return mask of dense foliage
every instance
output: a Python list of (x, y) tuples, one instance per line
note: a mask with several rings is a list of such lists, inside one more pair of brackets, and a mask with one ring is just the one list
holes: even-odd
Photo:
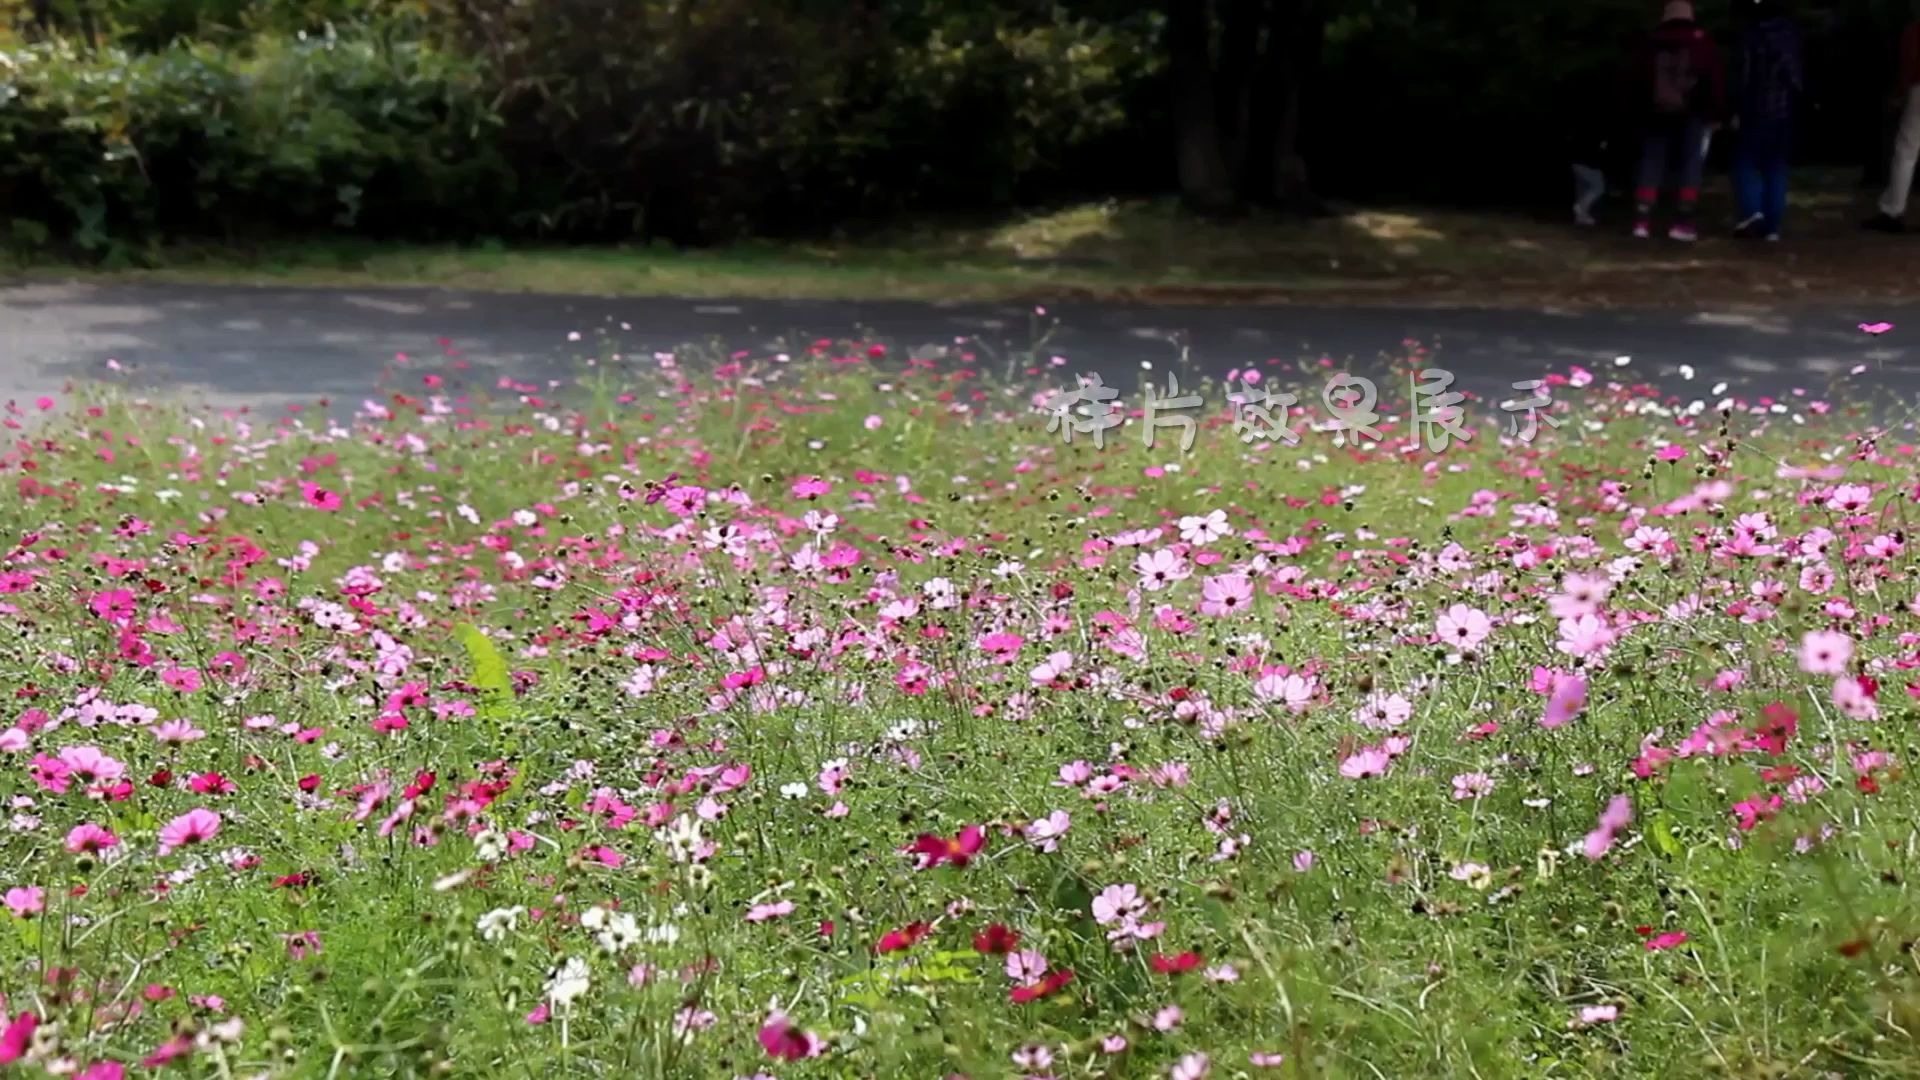
[[(1195, 121), (1176, 107), (1165, 5), (1114, 0), (428, 0), (271, 0), (11, 0), (15, 36), (0, 58), (0, 181), (17, 244), (56, 242), (126, 257), (159, 237), (337, 229), (418, 237), (662, 238), (697, 242), (845, 225), (913, 213), (981, 210), (1077, 195), (1165, 191), (1176, 183), (1174, 131)], [(1505, 199), (1560, 193), (1560, 145), (1582, 96), (1602, 86), (1650, 15), (1640, 0), (1594, 0), (1568, 5), (1464, 0), (1213, 0), (1211, 21), (1188, 21), (1224, 83), (1213, 106), (1238, 171), (1283, 169), (1249, 132), (1289, 124), (1288, 161), (1310, 161), (1316, 186), (1347, 194)], [(1815, 75), (1802, 157), (1859, 162), (1879, 157), (1896, 0), (1807, 0)], [(1704, 10), (1725, 36), (1727, 12)]]

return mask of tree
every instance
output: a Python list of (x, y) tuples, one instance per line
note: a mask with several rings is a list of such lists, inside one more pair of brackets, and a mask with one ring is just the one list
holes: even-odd
[(1318, 0), (1166, 0), (1166, 37), (1179, 181), (1183, 197), (1197, 210), (1219, 213), (1253, 201), (1309, 212), (1318, 210), (1300, 147), (1302, 103), (1312, 74), (1320, 62), (1327, 17)]

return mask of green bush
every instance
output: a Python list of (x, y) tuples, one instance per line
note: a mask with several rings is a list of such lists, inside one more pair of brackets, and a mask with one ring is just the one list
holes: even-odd
[(882, 4), (817, 3), (806, 0), (641, 0), (613, 6), (601, 0), (446, 0), (449, 20), (501, 89), (507, 150), (527, 184), (521, 225), (561, 236), (647, 235), (692, 242), (834, 224), (847, 218), (935, 206), (1005, 203), (1030, 178), (1057, 168), (1078, 144), (1126, 126), (1123, 96), (1152, 67), (1154, 51), (1137, 25), (1066, 19), (1053, 5), (928, 5), (941, 11), (906, 14)]
[(471, 64), (423, 45), (320, 37), (258, 41), (242, 53), (186, 43), (141, 56), (113, 49), (88, 54), (55, 42), (0, 54), (0, 195), (13, 218), (39, 224), (15, 228), (16, 237), (43, 234), (97, 253), (122, 255), (161, 236), (275, 229), (304, 231), (334, 229), (430, 236), (479, 233), (506, 214), (514, 188), (512, 174), (493, 147), (493, 117)]

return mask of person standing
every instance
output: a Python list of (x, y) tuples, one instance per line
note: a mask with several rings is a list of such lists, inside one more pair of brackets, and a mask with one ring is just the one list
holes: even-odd
[(1694, 217), (1704, 171), (1708, 140), (1725, 111), (1725, 75), (1719, 51), (1705, 29), (1696, 22), (1691, 2), (1674, 0), (1665, 5), (1662, 21), (1643, 43), (1636, 67), (1637, 81), (1646, 94), (1645, 129), (1637, 186), (1634, 236), (1650, 237), (1653, 214), (1669, 175), (1675, 180), (1675, 217), (1668, 234), (1671, 239), (1690, 242), (1698, 238)]
[(1609, 168), (1615, 156), (1613, 149), (1615, 136), (1614, 109), (1610, 103), (1615, 83), (1598, 78), (1589, 78), (1578, 84), (1578, 91), (1571, 103), (1569, 131), (1569, 153), (1574, 189), (1573, 217), (1577, 225), (1587, 227), (1595, 226), (1594, 207), (1607, 194)]
[(1880, 198), (1877, 213), (1863, 224), (1868, 229), (1892, 233), (1905, 232), (1904, 216), (1912, 185), (1916, 162), (1920, 157), (1920, 17), (1916, 17), (1905, 29), (1900, 39), (1898, 75), (1894, 95), (1901, 112), (1892, 153), (1888, 186)]
[(1778, 240), (1786, 208), (1790, 153), (1796, 106), (1804, 90), (1804, 54), (1800, 29), (1775, 0), (1751, 0), (1747, 5), (1751, 21), (1740, 38), (1736, 56), (1734, 123), (1739, 139), (1734, 162), (1734, 179), (1740, 219), (1735, 233), (1743, 238)]

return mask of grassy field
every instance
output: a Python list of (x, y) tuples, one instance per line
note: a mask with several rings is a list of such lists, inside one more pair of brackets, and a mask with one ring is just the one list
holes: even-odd
[[(1003, 385), (956, 356), (910, 363), (850, 342), (797, 356), (655, 357), (568, 389), (463, 386), (457, 369), (394, 368), (386, 401), (336, 425), (306, 413), (227, 417), (95, 386), (13, 407), (0, 475), (0, 665), (14, 694), (0, 720), (0, 784), (12, 816), (0, 839), (0, 1071), (107, 1079), (162, 1068), (202, 1077), (1599, 1077), (1920, 1076), (1914, 899), (1920, 790), (1909, 786), (1920, 619), (1907, 516), (1917, 490), (1911, 434), (1867, 428), (1844, 387), (1774, 409), (1631, 385), (1630, 370), (1552, 372), (1550, 406), (1465, 400), (1445, 448), (1389, 388), (1372, 438), (1335, 429), (1318, 390), (1331, 373), (1272, 365), (1199, 387), (1193, 411), (1159, 418), (1067, 410), (1049, 395), (1064, 371)], [(1293, 386), (1312, 411), (1230, 407)]]
[[(146, 268), (78, 271), (144, 279), (359, 286), (397, 284), (602, 295), (824, 299), (1004, 300), (1241, 303), (1380, 301), (1579, 306), (1872, 301), (1902, 298), (1909, 290), (1911, 244), (1898, 238), (1863, 236), (1855, 229), (1857, 195), (1836, 176), (1809, 176), (1796, 199), (1789, 244), (1754, 245), (1713, 238), (1692, 246), (1630, 240), (1620, 219), (1598, 232), (1519, 214), (1421, 209), (1352, 209), (1312, 221), (1255, 214), (1226, 222), (1197, 219), (1164, 202), (1090, 203), (992, 221), (889, 230), (836, 241), (753, 244), (699, 251), (644, 248), (421, 247), (344, 240), (213, 247), (177, 246), (153, 253)], [(1724, 192), (1712, 192), (1702, 219), (1710, 225), (1732, 215)], [(32, 273), (74, 273), (71, 266), (24, 260), (15, 268)]]

